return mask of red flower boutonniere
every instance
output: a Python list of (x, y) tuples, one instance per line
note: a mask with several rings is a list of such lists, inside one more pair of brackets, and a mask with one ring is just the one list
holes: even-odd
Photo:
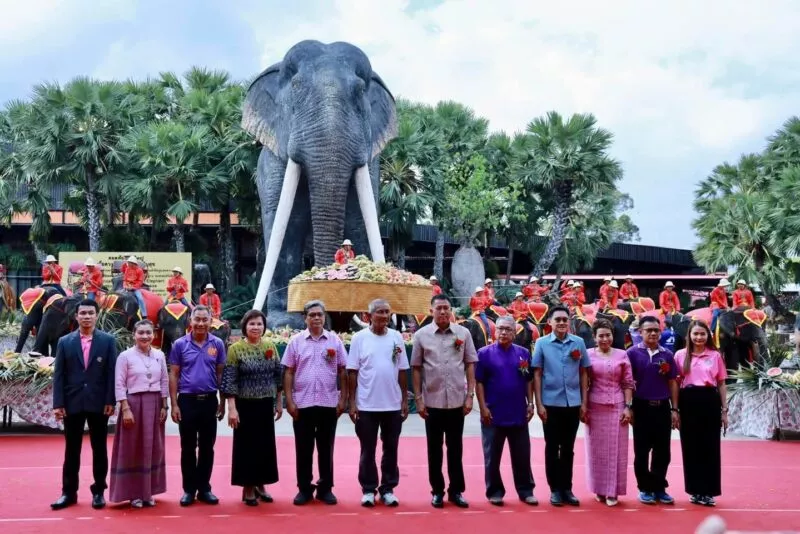
[(394, 348), (392, 358), (392, 362), (396, 364), (398, 358), (403, 351), (402, 347), (398, 345), (395, 345)]
[(575, 350), (571, 351), (570, 355), (573, 360), (580, 360), (581, 356), (581, 353), (579, 349), (573, 349)]
[(274, 356), (274, 350), (271, 348), (269, 348), (265, 350), (264, 355), (266, 360), (272, 359)]
[(454, 347), (457, 351), (461, 350), (464, 344), (464, 341), (458, 338), (456, 338), (454, 342)]
[(670, 372), (670, 365), (667, 361), (663, 360), (661, 360), (657, 362), (658, 367), (658, 371), (660, 375), (665, 376)]
[(528, 376), (529, 372), (530, 372), (529, 361), (526, 359), (520, 359), (519, 362), (519, 366), (518, 366), (520, 373), (524, 376)]
[(336, 359), (337, 352), (336, 350), (332, 348), (328, 348), (326, 352), (326, 360), (329, 362), (334, 362)]

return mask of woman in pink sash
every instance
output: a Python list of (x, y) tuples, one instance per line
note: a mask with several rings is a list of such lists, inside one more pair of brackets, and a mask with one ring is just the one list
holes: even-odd
[(588, 488), (596, 495), (596, 500), (614, 507), (618, 502), (618, 496), (626, 494), (629, 427), (632, 415), (631, 407), (634, 384), (630, 362), (624, 350), (612, 348), (613, 336), (613, 325), (604, 318), (594, 322), (592, 329), (597, 346), (587, 351), (591, 361), (589, 390), (583, 394), (588, 395), (588, 413), (584, 421), (586, 425), (586, 447)]
[(151, 347), (154, 331), (153, 324), (147, 320), (136, 322), (134, 328), (135, 346), (121, 353), (116, 362), (115, 382), (116, 399), (120, 406), (120, 414), (114, 439), (111, 467), (110, 486), (110, 501), (115, 502), (131, 501), (131, 507), (155, 506), (154, 495), (164, 493), (166, 489), (165, 458), (165, 423), (167, 415), (168, 373), (164, 353)]

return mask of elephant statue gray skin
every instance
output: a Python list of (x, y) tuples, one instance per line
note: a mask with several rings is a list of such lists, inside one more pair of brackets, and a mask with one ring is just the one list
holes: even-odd
[(273, 328), (286, 325), (302, 329), (303, 323), (298, 314), (287, 314), (287, 287), (290, 279), (302, 271), (304, 250), (308, 239), (312, 244), (314, 266), (333, 264), (335, 251), (346, 237), (352, 241), (357, 254), (367, 254), (373, 261), (384, 262), (384, 256), (378, 221), (379, 154), (388, 142), (397, 135), (395, 100), (361, 49), (347, 43), (324, 44), (317, 41), (302, 41), (291, 48), (282, 61), (266, 69), (250, 85), (243, 106), (242, 127), (264, 145), (259, 160), (256, 181), (260, 199), (266, 258), (253, 308), (262, 310), (268, 293), (268, 327)]

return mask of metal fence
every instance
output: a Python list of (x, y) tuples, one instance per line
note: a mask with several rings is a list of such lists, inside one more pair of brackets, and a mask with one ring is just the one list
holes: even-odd
[(37, 270), (19, 270), (17, 271), (9, 271), (7, 274), (7, 281), (17, 297), (24, 291), (41, 283), (41, 272)]

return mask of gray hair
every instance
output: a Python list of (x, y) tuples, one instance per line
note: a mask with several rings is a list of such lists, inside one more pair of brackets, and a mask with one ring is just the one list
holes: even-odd
[(512, 316), (507, 315), (505, 316), (501, 316), (496, 319), (495, 323), (498, 327), (501, 322), (505, 323), (509, 323), (509, 325), (513, 327), (512, 328), (516, 325), (516, 321), (514, 320)]
[(322, 309), (323, 313), (327, 312), (326, 311), (325, 305), (323, 301), (317, 299), (306, 302), (303, 307), (303, 316), (307, 315), (312, 308), (319, 307)]
[(368, 306), (368, 311), (370, 314), (374, 313), (377, 308), (381, 306), (387, 306), (391, 311), (391, 305), (387, 300), (382, 298), (378, 298), (370, 302)]
[(211, 316), (211, 312), (209, 307), (204, 305), (199, 304), (194, 307), (194, 308), (191, 313), (191, 317), (195, 317), (197, 313), (198, 312), (206, 311)]

